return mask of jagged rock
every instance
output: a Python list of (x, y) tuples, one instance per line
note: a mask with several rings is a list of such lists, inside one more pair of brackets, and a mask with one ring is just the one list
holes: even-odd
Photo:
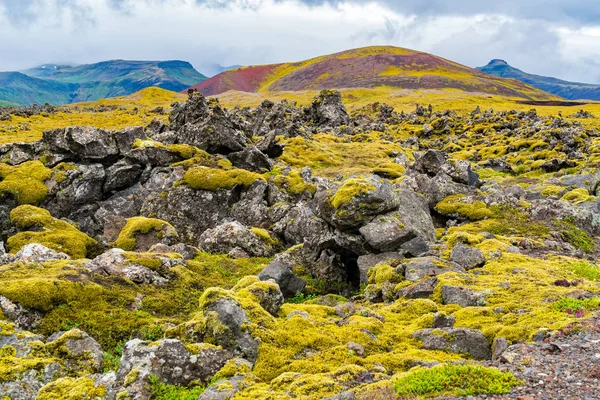
[(478, 193), (475, 187), (460, 183), (454, 182), (447, 174), (439, 174), (433, 177), (430, 177), (425, 174), (418, 174), (413, 176), (407, 176), (401, 185), (403, 188), (407, 188), (425, 196), (429, 206), (431, 208), (450, 195), (464, 194), (465, 195), (474, 195)]
[(66, 260), (71, 258), (66, 254), (57, 252), (42, 245), (37, 243), (31, 243), (25, 245), (17, 252), (16, 256), (15, 261), (26, 263), (41, 263), (54, 260)]
[(470, 270), (476, 268), (480, 268), (484, 266), (486, 261), (485, 257), (482, 251), (476, 248), (469, 246), (465, 245), (461, 242), (458, 242), (454, 247), (450, 256), (450, 260), (462, 266), (466, 270)]
[(502, 337), (497, 337), (494, 341), (492, 345), (492, 356), (493, 360), (499, 360), (504, 352), (508, 349), (509, 345), (508, 340)]
[(269, 237), (263, 237), (236, 221), (225, 223), (214, 228), (206, 230), (200, 237), (198, 247), (201, 250), (213, 253), (221, 254), (225, 254), (235, 248), (241, 249), (248, 254), (255, 257), (267, 257), (273, 255), (276, 248), (276, 242), (272, 239), (267, 231), (262, 230), (263, 234)]
[[(130, 280), (135, 283), (142, 284), (153, 284), (158, 286), (163, 285), (168, 281), (168, 278), (149, 268), (126, 260), (123, 254), (123, 250), (114, 248), (106, 252), (83, 264), (91, 272), (103, 275), (124, 278)], [(180, 259), (169, 259), (173, 266), (184, 264)], [(164, 263), (168, 259), (162, 259)]]
[(420, 237), (426, 241), (433, 241), (435, 238), (435, 230), (432, 219), (426, 206), (418, 197), (415, 193), (406, 190), (398, 193), (400, 209), (396, 211), (376, 217), (368, 224), (360, 228), (360, 232), (365, 238), (370, 245), (380, 251), (392, 251), (397, 250), (405, 243), (415, 238)]
[(315, 242), (323, 242), (328, 240), (331, 236), (329, 226), (324, 220), (316, 216), (310, 208), (304, 204), (300, 204), (290, 210), (282, 220), (275, 225), (274, 230), (282, 235), (286, 242), (292, 245), (300, 244), (304, 242), (308, 239)]
[(187, 245), (183, 243), (178, 243), (173, 245), (169, 245), (162, 243), (157, 243), (149, 248), (147, 252), (154, 253), (161, 253), (165, 254), (174, 253), (180, 254), (183, 258), (183, 260), (191, 260), (195, 258), (199, 250), (192, 246)]
[(193, 381), (208, 382), (213, 375), (220, 370), (232, 356), (228, 351), (219, 349), (213, 346), (200, 344), (197, 346), (198, 350), (193, 353), (188, 350), (182, 342), (176, 339), (164, 339), (157, 342), (145, 342), (139, 339), (134, 339), (125, 344), (116, 380), (123, 390), (127, 391), (132, 400), (142, 400), (150, 399), (151, 395), (148, 389), (149, 383), (148, 379), (150, 375), (156, 376), (160, 382), (172, 385), (188, 385)]
[(141, 174), (141, 167), (136, 164), (132, 164), (125, 160), (121, 160), (106, 169), (106, 179), (104, 183), (103, 190), (105, 192), (109, 192), (128, 187), (136, 183), (137, 180)]
[(259, 279), (264, 280), (272, 280), (277, 283), (284, 297), (288, 298), (294, 296), (305, 288), (306, 284), (305, 280), (294, 275), (292, 268), (288, 263), (276, 259), (261, 271), (258, 275)]
[(102, 160), (119, 155), (119, 147), (115, 138), (114, 132), (90, 127), (73, 126), (67, 128), (48, 131), (44, 132), (43, 140), (52, 151), (65, 152), (69, 152), (80, 157), (91, 160)]
[(43, 317), (39, 312), (33, 310), (29, 310), (19, 305), (14, 303), (9, 299), (3, 296), (0, 296), (0, 309), (4, 315), (15, 323), (17, 327), (27, 330), (31, 330), (38, 327)]
[(251, 147), (238, 152), (230, 153), (227, 157), (235, 167), (251, 171), (262, 173), (270, 171), (272, 167), (272, 161), (265, 154), (255, 147)]
[(435, 257), (421, 257), (417, 258), (405, 260), (400, 267), (404, 271), (405, 279), (414, 282), (416, 282), (426, 277), (431, 277), (448, 272), (465, 272), (465, 270), (459, 265), (452, 262), (448, 262)]
[(238, 196), (234, 191), (220, 190), (216, 192), (192, 189), (184, 185), (172, 186), (181, 171), (168, 171), (153, 171), (153, 175), (144, 187), (151, 193), (144, 198), (140, 213), (144, 216), (152, 215), (153, 217), (167, 221), (173, 225), (184, 242), (192, 245), (196, 245), (202, 233), (206, 230), (217, 226), (229, 217), (230, 211), (228, 205), (234, 203)]
[(103, 359), (103, 352), (100, 344), (86, 333), (78, 329), (73, 329), (66, 332), (57, 332), (49, 336), (46, 341), (47, 347), (58, 354), (64, 355), (61, 361), (70, 369), (75, 371), (80, 370), (87, 370), (93, 373), (102, 371)]
[(486, 360), (490, 359), (492, 355), (490, 346), (484, 335), (478, 330), (463, 328), (446, 328), (442, 329), (425, 329), (417, 331), (411, 336), (421, 341), (424, 348), (430, 350), (435, 350), (448, 351), (452, 353), (467, 354), (476, 359), (482, 360)]
[(569, 160), (565, 160), (553, 159), (544, 163), (539, 167), (547, 173), (556, 172), (562, 170), (562, 169), (571, 168), (577, 165), (575, 161)]
[(399, 199), (395, 196), (392, 186), (389, 181), (380, 178), (374, 175), (352, 177), (344, 181), (333, 194), (330, 190), (319, 190), (315, 196), (317, 214), (329, 223), (342, 230), (355, 228), (366, 223), (375, 216), (394, 210), (399, 206)]
[(322, 90), (318, 96), (316, 96), (311, 105), (305, 111), (309, 119), (315, 126), (321, 127), (327, 127), (331, 128), (350, 124), (350, 119), (343, 104), (340, 92), (329, 90)]
[(485, 306), (487, 304), (486, 297), (483, 293), (477, 292), (465, 287), (458, 286), (442, 285), (441, 290), (443, 304), (457, 304), (463, 307)]
[(94, 220), (96, 224), (94, 232), (104, 235), (108, 241), (113, 242), (116, 240), (120, 232), (126, 223), (127, 219), (139, 215), (143, 200), (147, 194), (147, 190), (138, 183), (131, 187), (116, 193), (106, 200), (98, 203), (98, 208), (94, 214)]
[(162, 145), (158, 146), (152, 141), (143, 141), (139, 147), (132, 149), (128, 152), (126, 154), (127, 159), (131, 162), (135, 164), (155, 166), (166, 166), (184, 160), (183, 156), (178, 152)]
[(102, 164), (81, 164), (74, 169), (65, 171), (66, 180), (59, 182), (52, 182), (48, 183), (49, 191), (48, 199), (43, 204), (44, 208), (48, 209), (52, 215), (59, 217), (66, 217), (73, 213), (74, 208), (92, 205), (96, 202), (103, 199), (103, 192), (102, 190), (106, 176), (106, 174)]
[(406, 242), (401, 245), (401, 250), (409, 257), (417, 257), (422, 255), (430, 251), (430, 246), (428, 242), (423, 237), (419, 236)]
[(195, 146), (210, 153), (226, 154), (241, 151), (246, 147), (247, 138), (243, 132), (243, 128), (232, 119), (226, 110), (213, 100), (209, 104), (201, 93), (191, 92), (187, 102), (176, 104), (169, 118), (172, 129), (177, 132), (178, 142)]

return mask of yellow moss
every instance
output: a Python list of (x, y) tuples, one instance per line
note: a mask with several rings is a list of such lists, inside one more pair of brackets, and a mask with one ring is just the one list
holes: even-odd
[(339, 209), (343, 205), (355, 198), (369, 193), (375, 190), (376, 188), (367, 178), (359, 176), (354, 178), (346, 180), (342, 185), (330, 199), (330, 203), (334, 208)]
[(194, 167), (184, 174), (183, 182), (190, 187), (194, 189), (214, 191), (221, 189), (229, 189), (239, 185), (245, 187), (249, 187), (257, 180), (266, 180), (262, 175), (240, 169), (231, 169), (227, 170), (202, 167)]
[(290, 171), (287, 175), (281, 174), (275, 175), (273, 178), (273, 182), (278, 188), (286, 190), (290, 195), (299, 195), (305, 192), (313, 194), (316, 192), (316, 187), (314, 184), (305, 182), (300, 173), (300, 171), (294, 169)]
[(21, 230), (27, 230), (10, 237), (7, 242), (9, 250), (14, 253), (20, 250), (24, 245), (32, 243), (38, 243), (60, 252), (63, 252), (76, 259), (85, 258), (87, 254), (94, 250), (97, 244), (95, 240), (83, 233), (67, 222), (53, 218), (47, 210), (28, 205), (22, 205), (12, 210), (10, 214), (11, 223)]
[(544, 186), (543, 190), (541, 192), (542, 195), (546, 197), (553, 196), (557, 196), (566, 191), (566, 187), (557, 185), (556, 185), (549, 184)]
[(259, 228), (253, 227), (255, 228), (250, 228), (251, 233), (252, 232), (265, 242), (271, 245), (275, 245), (275, 246), (279, 245), (279, 241), (276, 239), (272, 238), (271, 234), (266, 230), (261, 228)]
[(159, 239), (166, 229), (170, 235), (177, 236), (175, 229), (167, 222), (159, 219), (142, 217), (134, 217), (128, 219), (126, 224), (121, 231), (115, 243), (115, 246), (127, 251), (131, 251), (135, 249), (136, 245), (136, 235), (145, 235), (152, 231), (156, 232)]
[(104, 398), (106, 395), (106, 388), (103, 386), (94, 387), (94, 381), (88, 377), (82, 377), (80, 378), (61, 378), (49, 383), (40, 389), (36, 398), (38, 400), (54, 400), (58, 399), (69, 400), (79, 400), (84, 399), (95, 400)]
[(381, 285), (387, 282), (397, 283), (402, 279), (401, 275), (397, 274), (391, 266), (384, 264), (380, 264), (369, 269), (368, 274), (368, 283), (370, 284)]
[(582, 188), (578, 188), (580, 189), (575, 189), (564, 194), (561, 199), (577, 205), (593, 200), (595, 197), (590, 195), (588, 191)]
[(447, 197), (435, 206), (436, 210), (443, 215), (450, 216), (458, 216), (466, 218), (473, 221), (484, 219), (492, 216), (493, 212), (487, 208), (486, 204), (481, 201), (475, 201), (469, 202), (465, 201), (465, 195), (452, 195)]
[(217, 381), (221, 379), (227, 379), (237, 375), (243, 375), (247, 374), (251, 372), (251, 370), (247, 363), (240, 362), (236, 359), (232, 359), (225, 364), (214, 376), (212, 379), (213, 381)]
[(14, 167), (4, 164), (0, 164), (0, 192), (0, 196), (7, 193), (13, 195), (16, 199), (17, 203), (21, 205), (26, 204), (38, 205), (45, 199), (48, 193), (48, 189), (43, 182), (52, 176), (52, 171), (44, 166), (40, 161), (29, 161)]

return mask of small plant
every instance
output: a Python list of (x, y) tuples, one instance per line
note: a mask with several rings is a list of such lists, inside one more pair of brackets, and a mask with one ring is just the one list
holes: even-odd
[(286, 300), (287, 303), (296, 304), (301, 304), (306, 302), (307, 301), (315, 299), (319, 296), (315, 295), (311, 295), (313, 294), (305, 295), (305, 294), (301, 292), (297, 292), (295, 296), (290, 298)]
[(201, 386), (190, 387), (190, 388), (178, 385), (170, 385), (162, 383), (157, 376), (151, 375), (149, 377), (150, 385), (148, 389), (151, 393), (151, 400), (197, 400), (200, 395), (204, 392), (205, 388)]
[(600, 299), (596, 298), (581, 300), (564, 297), (554, 303), (554, 308), (559, 311), (565, 312), (579, 318), (584, 316), (585, 311), (591, 311), (596, 309), (600, 307)]
[(510, 373), (504, 373), (496, 369), (473, 365), (460, 365), (447, 364), (427, 369), (417, 369), (402, 376), (393, 384), (399, 396), (432, 396), (447, 395), (464, 396), (480, 394), (504, 394), (509, 392), (511, 388), (522, 383)]

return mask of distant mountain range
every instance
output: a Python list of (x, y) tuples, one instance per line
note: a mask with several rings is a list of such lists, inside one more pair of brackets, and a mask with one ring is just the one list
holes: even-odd
[(0, 72), (0, 102), (6, 102), (27, 105), (35, 103), (40, 104), (49, 103), (55, 105), (59, 105), (85, 101), (94, 101), (104, 98), (127, 95), (151, 86), (157, 86), (164, 89), (175, 91), (181, 91), (208, 78), (194, 69), (190, 63), (183, 61), (137, 61), (113, 60), (87, 65), (71, 66), (50, 64), (39, 67), (18, 72)]
[(426, 53), (391, 46), (377, 46), (350, 50), (299, 62), (243, 67), (223, 72), (194, 86), (194, 88), (206, 95), (217, 95), (231, 90), (247, 92), (273, 92), (352, 88), (374, 88), (383, 86), (410, 89), (451, 89), (521, 98), (529, 100), (541, 100), (556, 99), (551, 95), (517, 80), (498, 78), (469, 67)]
[(579, 100), (583, 99), (592, 100), (600, 100), (600, 85), (582, 83), (565, 81), (557, 78), (541, 76), (527, 73), (509, 65), (505, 60), (495, 59), (483, 67), (478, 67), (477, 69), (486, 73), (499, 77), (516, 79), (520, 81), (569, 100)]

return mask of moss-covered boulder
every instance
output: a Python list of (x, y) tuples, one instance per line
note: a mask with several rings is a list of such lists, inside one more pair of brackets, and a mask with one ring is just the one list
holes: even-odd
[(358, 175), (345, 180), (340, 186), (333, 189), (319, 191), (316, 195), (317, 209), (320, 216), (331, 224), (340, 229), (352, 229), (364, 224), (377, 215), (395, 210), (399, 204), (399, 200), (395, 195), (391, 183), (387, 180), (378, 177), (374, 175)]
[(97, 242), (93, 239), (80, 231), (68, 222), (54, 218), (50, 214), (47, 210), (29, 205), (24, 205), (11, 210), (10, 217), (11, 222), (20, 232), (10, 237), (7, 242), (10, 252), (15, 253), (27, 244), (38, 243), (56, 251), (65, 253), (71, 257), (76, 259), (80, 259), (94, 253), (97, 248)]
[(127, 251), (136, 251), (141, 252), (148, 251), (154, 245), (160, 243), (167, 245), (173, 245), (179, 236), (173, 226), (167, 222), (159, 219), (142, 217), (134, 217), (128, 219), (125, 225), (121, 231), (115, 243), (115, 246)]

